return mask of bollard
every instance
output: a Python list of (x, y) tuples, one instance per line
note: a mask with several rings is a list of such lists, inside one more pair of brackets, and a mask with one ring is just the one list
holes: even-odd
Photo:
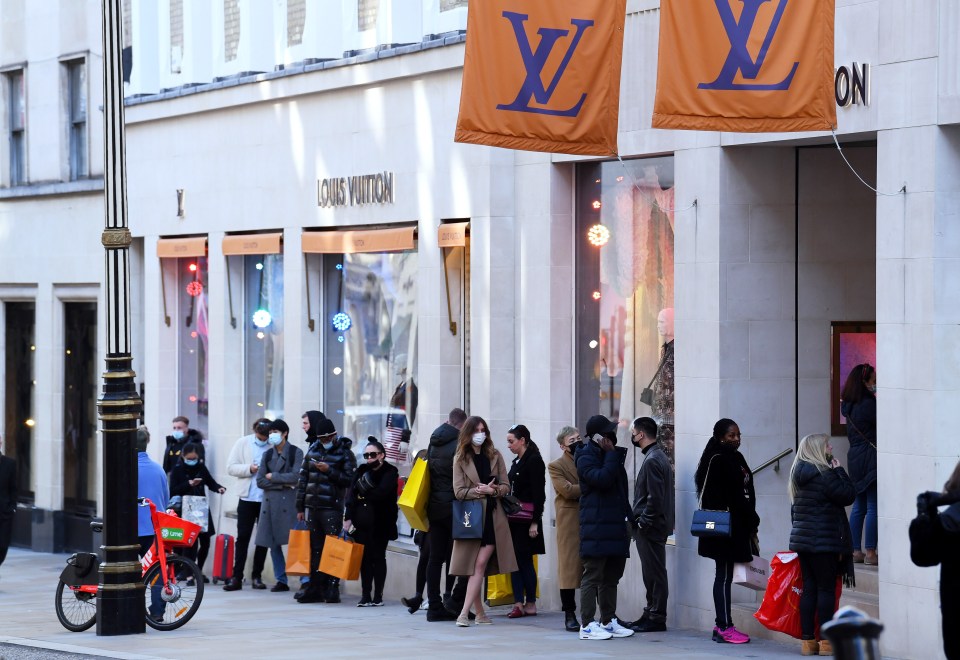
[(880, 621), (870, 618), (863, 612), (851, 606), (847, 606), (840, 609), (831, 621), (822, 625), (821, 632), (831, 643), (833, 647), (834, 657), (840, 660), (881, 660), (879, 638), (884, 626)]

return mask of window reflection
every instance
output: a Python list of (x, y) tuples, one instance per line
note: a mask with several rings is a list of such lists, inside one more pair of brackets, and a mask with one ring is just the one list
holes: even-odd
[(192, 427), (208, 436), (208, 341), (209, 337), (208, 312), (208, 266), (206, 256), (177, 259), (178, 278), (179, 331), (179, 343), (178, 414), (190, 418)]
[(284, 346), (283, 341), (283, 259), (281, 254), (244, 256), (244, 313), (243, 320), (244, 334), (245, 380), (244, 384), (246, 424), (262, 416), (272, 419), (284, 418), (283, 401)]
[(673, 158), (648, 159), (581, 165), (577, 171), (577, 245), (578, 271), (577, 300), (578, 420), (599, 413), (620, 421), (623, 434), (634, 417), (646, 415), (653, 417), (661, 427), (660, 439), (673, 462), (674, 452), (674, 373), (673, 312), (674, 290), (674, 223)]
[(35, 302), (7, 302), (4, 307), (5, 325), (5, 363), (4, 422), (3, 453), (17, 462), (17, 492), (21, 499), (32, 500), (31, 469), (33, 431), (35, 424), (33, 412), (34, 386), (34, 358), (36, 354), (35, 336)]

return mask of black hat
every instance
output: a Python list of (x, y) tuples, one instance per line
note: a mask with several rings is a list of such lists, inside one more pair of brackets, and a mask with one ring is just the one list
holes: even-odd
[(311, 430), (315, 432), (317, 436), (323, 436), (337, 433), (335, 427), (332, 421), (324, 416), (319, 421), (316, 429), (313, 429), (311, 423)]
[(587, 436), (592, 436), (596, 434), (604, 434), (615, 433), (617, 430), (617, 423), (602, 415), (594, 415), (586, 422), (586, 430)]

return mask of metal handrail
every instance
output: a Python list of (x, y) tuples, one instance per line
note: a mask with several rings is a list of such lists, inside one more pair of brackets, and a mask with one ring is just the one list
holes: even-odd
[(756, 468), (752, 470), (752, 475), (755, 475), (770, 466), (775, 464), (774, 471), (779, 473), (780, 469), (780, 460), (794, 452), (794, 448), (787, 448), (775, 456), (761, 464)]

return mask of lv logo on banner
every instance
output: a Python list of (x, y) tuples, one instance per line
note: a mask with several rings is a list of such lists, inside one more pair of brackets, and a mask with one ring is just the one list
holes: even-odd
[(583, 93), (577, 103), (569, 109), (559, 110), (531, 107), (529, 102), (535, 98), (538, 104), (547, 105), (569, 64), (586, 29), (594, 25), (594, 20), (572, 19), (570, 23), (576, 27), (576, 34), (572, 39), (561, 62), (548, 87), (544, 88), (542, 78), (544, 67), (558, 40), (569, 35), (569, 29), (541, 28), (537, 31), (541, 39), (536, 51), (532, 51), (530, 42), (524, 29), (524, 22), (528, 20), (528, 15), (505, 11), (502, 16), (509, 20), (513, 28), (526, 73), (525, 79), (518, 95), (512, 103), (496, 105), (498, 110), (510, 110), (559, 116), (574, 117), (578, 115), (588, 94)]
[(760, 6), (772, 0), (742, 0), (744, 4), (739, 23), (735, 18), (727, 0), (715, 0), (727, 37), (730, 42), (730, 51), (718, 77), (712, 83), (699, 83), (698, 88), (703, 89), (730, 90), (788, 90), (800, 63), (795, 61), (786, 77), (778, 83), (770, 84), (755, 84), (735, 83), (734, 78), (739, 71), (745, 79), (756, 80), (767, 57), (767, 53), (780, 25), (788, 0), (780, 0), (772, 21), (767, 31), (757, 58), (753, 59), (748, 50), (748, 42), (753, 31)]
[(574, 3), (551, 0), (486, 0), (469, 3), (465, 61), (455, 141), (515, 149), (589, 155), (611, 156), (617, 152), (617, 125), (626, 0), (578, 0)]

